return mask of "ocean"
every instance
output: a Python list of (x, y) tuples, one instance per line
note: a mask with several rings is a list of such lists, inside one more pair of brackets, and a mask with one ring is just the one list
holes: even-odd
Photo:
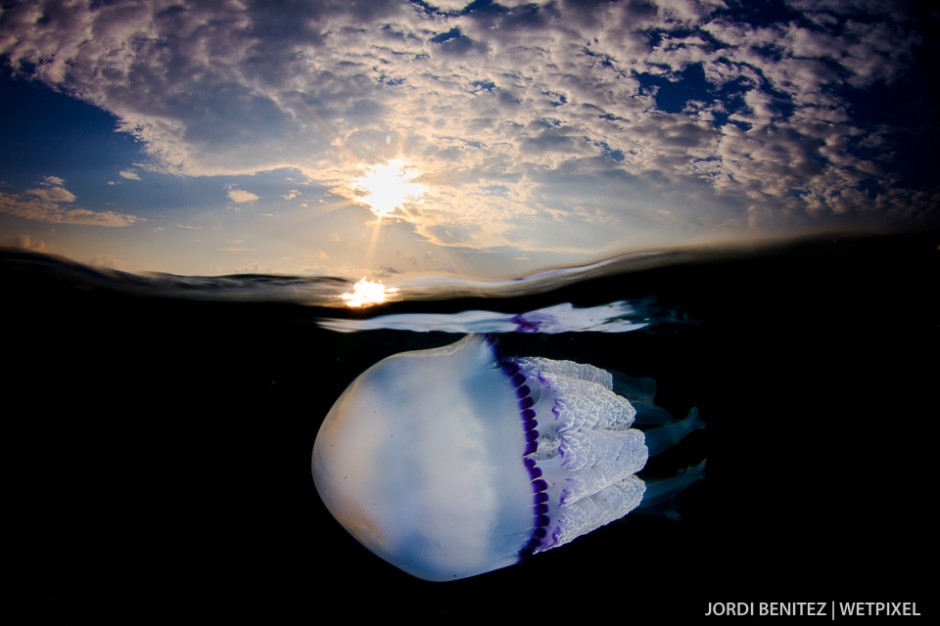
[[(313, 622), (337, 611), (349, 618), (600, 619), (611, 611), (625, 622), (672, 618), (703, 620), (716, 603), (821, 603), (835, 611), (841, 602), (914, 603), (921, 614), (935, 613), (934, 587), (917, 572), (932, 571), (936, 522), (929, 507), (937, 476), (932, 428), (937, 412), (940, 234), (824, 236), (777, 244), (648, 253), (493, 283), (439, 278), (407, 283), (388, 304), (360, 309), (344, 308), (341, 296), (353, 286), (339, 279), (249, 275), (211, 278), (138, 275), (94, 269), (53, 257), (10, 250), (0, 253), (4, 319), (4, 381), (8, 563), (34, 623), (226, 620), (245, 617)], [(428, 583), (402, 573), (365, 550), (335, 522), (318, 498), (310, 473), (311, 449), (321, 422), (347, 385), (376, 361), (402, 351), (444, 346), (471, 332), (488, 334), (504, 354), (571, 360), (658, 381), (658, 403), (680, 417), (696, 406), (707, 427), (656, 459), (655, 470), (667, 473), (707, 458), (705, 478), (681, 494), (674, 506), (681, 519), (635, 513), (564, 546), (495, 572), (457, 582)]]

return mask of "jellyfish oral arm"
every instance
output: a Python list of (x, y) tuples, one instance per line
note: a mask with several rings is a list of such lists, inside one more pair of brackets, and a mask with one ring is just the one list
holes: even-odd
[(537, 446), (527, 450), (527, 457), (534, 459), (546, 483), (548, 518), (551, 522), (545, 529), (545, 534), (529, 546), (533, 553), (555, 548), (624, 516), (641, 503), (645, 484), (635, 475), (645, 464), (648, 457), (643, 432), (632, 428), (635, 411), (628, 401), (612, 392), (612, 376), (606, 371), (589, 365), (538, 358), (508, 359), (510, 372), (517, 372), (525, 378), (519, 388), (527, 390), (527, 396), (535, 399), (532, 406), (538, 422)]

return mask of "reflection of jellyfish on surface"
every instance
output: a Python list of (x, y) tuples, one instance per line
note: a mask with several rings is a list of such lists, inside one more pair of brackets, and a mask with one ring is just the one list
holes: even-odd
[[(559, 546), (623, 516), (639, 506), (660, 503), (701, 478), (704, 462), (672, 478), (648, 484), (636, 476), (650, 456), (672, 445), (703, 424), (694, 408), (684, 420), (677, 420), (653, 404), (654, 382), (618, 376), (590, 365), (539, 358), (499, 358), (486, 338), (473, 334), (447, 347), (397, 354), (379, 362), (356, 379), (339, 398), (321, 426), (313, 451), (313, 475), (319, 494), (334, 517), (367, 548), (404, 571), (428, 580), (443, 581), (472, 576), (516, 563), (523, 557)], [(645, 433), (631, 427), (635, 422), (659, 425)]]

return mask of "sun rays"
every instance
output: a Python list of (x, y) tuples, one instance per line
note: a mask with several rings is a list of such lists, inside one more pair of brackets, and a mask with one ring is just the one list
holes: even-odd
[[(364, 174), (353, 181), (353, 189), (357, 203), (367, 206), (376, 219), (368, 224), (372, 230), (366, 250), (365, 259), (365, 266), (372, 265), (382, 226), (384, 222), (398, 217), (413, 218), (413, 213), (407, 209), (407, 205), (421, 203), (427, 188), (423, 184), (414, 182), (419, 176), (419, 172), (400, 159), (391, 159), (384, 163), (377, 163), (367, 167)], [(342, 298), (348, 307), (357, 307), (368, 306), (385, 302), (386, 298), (398, 290), (391, 288), (387, 289), (381, 284), (364, 277), (356, 284), (353, 293), (343, 293)], [(386, 138), (386, 143), (390, 143), (390, 133)]]

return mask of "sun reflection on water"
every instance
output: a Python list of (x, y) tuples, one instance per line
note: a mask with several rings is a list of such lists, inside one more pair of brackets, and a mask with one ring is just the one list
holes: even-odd
[(358, 308), (385, 303), (390, 297), (395, 295), (399, 290), (393, 287), (386, 288), (381, 282), (371, 281), (364, 277), (354, 285), (352, 293), (344, 293), (340, 296), (349, 308)]

